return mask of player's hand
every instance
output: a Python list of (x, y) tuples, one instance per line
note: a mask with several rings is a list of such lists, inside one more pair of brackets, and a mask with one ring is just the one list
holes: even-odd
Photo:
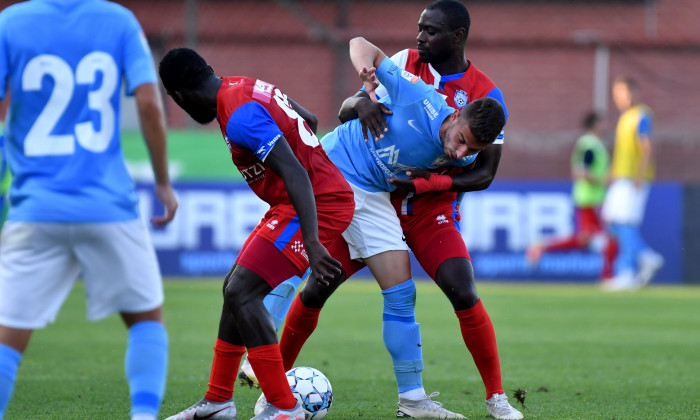
[(364, 87), (370, 98), (374, 102), (378, 101), (376, 97), (375, 90), (380, 84), (376, 76), (376, 68), (372, 67), (368, 69), (367, 67), (363, 67), (361, 71), (359, 72), (359, 76), (363, 83)]
[(163, 205), (165, 213), (161, 216), (156, 216), (152, 217), (151, 222), (157, 226), (162, 226), (170, 222), (174, 217), (179, 204), (175, 192), (170, 184), (164, 185), (160, 184), (156, 184), (155, 189), (156, 196)]
[(311, 270), (310, 279), (323, 286), (328, 286), (331, 280), (337, 277), (341, 272), (341, 263), (330, 256), (330, 255), (324, 246), (319, 242), (308, 244), (304, 243), (309, 259), (309, 263)]
[(367, 132), (369, 131), (376, 141), (384, 137), (384, 133), (388, 131), (388, 126), (384, 117), (384, 115), (391, 115), (394, 113), (386, 107), (383, 103), (375, 102), (368, 100), (361, 100), (356, 103), (354, 109), (357, 113), (359, 119), (361, 123), (363, 136), (366, 142), (369, 140)]
[(423, 170), (412, 170), (406, 172), (406, 175), (411, 177), (411, 179), (407, 179), (391, 178), (388, 181), (392, 184), (398, 189), (405, 191), (412, 192), (416, 192), (416, 189), (414, 181), (417, 178), (421, 178), (427, 180), (430, 178), (431, 172)]

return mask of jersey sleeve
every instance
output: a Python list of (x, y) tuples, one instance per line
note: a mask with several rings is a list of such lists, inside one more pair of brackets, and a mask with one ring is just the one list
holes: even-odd
[[(508, 112), (502, 92), (499, 88), (495, 87), (485, 96), (495, 99), (501, 104), (505, 115), (506, 123), (508, 118)], [(493, 144), (504, 144), (504, 131), (503, 129), (496, 139)]]
[(409, 72), (401, 69), (392, 61), (387, 56), (377, 68), (376, 75), (379, 81), (384, 85), (393, 104), (401, 105), (413, 103), (424, 98), (427, 92), (435, 91), (433, 87), (428, 85), (422, 81), (420, 77)]
[[(401, 69), (405, 69), (408, 57), (408, 49), (405, 49), (395, 54), (391, 57), (391, 61), (395, 64)], [(375, 94), (378, 99), (382, 99), (388, 95), (386, 88), (381, 84), (375, 89)], [(362, 86), (361, 90), (366, 90)]]
[(153, 59), (147, 40), (139, 23), (133, 14), (129, 13), (127, 14), (123, 48), (124, 54), (124, 63), (126, 83), (126, 95), (133, 95), (135, 89), (139, 86), (145, 83), (156, 83), (157, 81)]
[(241, 106), (235, 110), (229, 119), (226, 125), (226, 132), (227, 136), (231, 142), (238, 146), (251, 150), (260, 160), (264, 161), (273, 147), (283, 134), (267, 109), (265, 109), (259, 102), (251, 101)]
[(653, 132), (653, 122), (650, 114), (648, 113), (644, 113), (640, 120), (639, 125), (639, 135), (644, 137), (650, 138)]

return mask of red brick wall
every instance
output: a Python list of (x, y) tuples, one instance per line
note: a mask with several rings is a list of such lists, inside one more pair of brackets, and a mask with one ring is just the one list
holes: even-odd
[[(610, 48), (610, 78), (621, 73), (631, 74), (640, 81), (644, 99), (655, 111), (657, 157), (659, 178), (700, 182), (700, 166), (694, 163), (700, 152), (700, 119), (697, 115), (700, 99), (700, 0), (668, 0), (630, 2), (602, 1), (482, 1), (466, 1), (473, 19), (466, 55), (503, 89), (510, 115), (506, 131), (506, 145), (499, 173), (499, 177), (569, 177), (568, 156), (573, 140), (578, 136), (581, 116), (593, 106), (593, 72), (596, 41)], [(351, 36), (364, 35), (389, 54), (415, 45), (416, 22), (427, 1), (301, 0), (294, 9), (286, 9), (277, 2), (268, 0), (213, 1), (199, 0), (197, 6), (198, 50), (221, 75), (243, 74), (267, 80), (278, 85), (290, 96), (318, 115), (322, 129), (330, 129), (337, 124), (336, 115), (341, 99), (353, 94), (360, 85), (348, 61), (346, 42)], [(171, 0), (147, 1), (130, 0), (119, 2), (133, 10), (145, 29), (157, 58), (170, 48), (185, 44), (186, 10), (183, 1)], [(172, 126), (184, 126), (186, 118), (172, 102), (167, 101), (169, 121)], [(617, 113), (610, 104), (607, 111), (607, 140), (611, 140)], [(0, 1), (3, 6), (12, 2)]]

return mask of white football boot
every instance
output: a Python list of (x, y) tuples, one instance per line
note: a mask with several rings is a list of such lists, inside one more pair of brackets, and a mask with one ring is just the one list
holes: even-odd
[(499, 419), (514, 420), (523, 419), (523, 414), (508, 403), (508, 397), (504, 394), (494, 394), (486, 402), (487, 408), (492, 418)]
[(399, 398), (398, 409), (396, 415), (397, 418), (437, 418), (441, 419), (454, 418), (458, 418), (462, 419), (466, 417), (461, 414), (452, 412), (442, 407), (442, 403), (432, 400), (431, 398), (438, 396), (440, 392), (435, 392), (419, 400), (412, 400), (404, 398)]
[(195, 420), (200, 419), (223, 420), (236, 420), (237, 416), (237, 410), (233, 398), (221, 403), (209, 401), (203, 398), (201, 400), (190, 407), (177, 414), (166, 418), (165, 420)]

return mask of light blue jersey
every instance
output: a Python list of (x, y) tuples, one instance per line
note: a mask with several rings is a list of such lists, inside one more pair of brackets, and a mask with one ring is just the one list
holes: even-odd
[(5, 126), (7, 157), (14, 176), (10, 192), (11, 207), (8, 220), (31, 222), (112, 222), (137, 219), (137, 195), (123, 159), (119, 139), (119, 105), (122, 80), (126, 80), (126, 91), (130, 96), (140, 84), (157, 82), (152, 57), (139, 23), (130, 11), (117, 4), (101, 0), (35, 0), (8, 7), (0, 13), (0, 100), (10, 85), (11, 101)]
[(350, 183), (370, 192), (392, 191), (396, 188), (387, 181), (390, 177), (407, 178), (405, 171), (415, 169), (431, 169), (446, 165), (467, 166), (475, 160), (476, 154), (457, 160), (451, 160), (445, 156), (439, 133), (440, 128), (444, 120), (455, 111), (432, 86), (425, 84), (419, 77), (397, 67), (389, 58), (385, 58), (377, 69), (376, 76), (388, 92), (388, 96), (379, 100), (392, 110), (393, 115), (385, 116), (388, 129), (383, 139), (376, 142), (369, 135), (370, 141), (365, 143), (359, 119), (348, 121), (324, 137), (321, 141), (325, 151)]

